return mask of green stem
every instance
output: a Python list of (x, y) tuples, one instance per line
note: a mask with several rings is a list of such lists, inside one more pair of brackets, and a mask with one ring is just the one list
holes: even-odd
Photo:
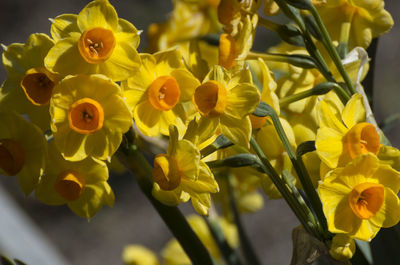
[(330, 82), (325, 82), (327, 83), (322, 83), (316, 86), (311, 89), (298, 93), (282, 98), (279, 101), (280, 106), (283, 107), (289, 105), (289, 104), (303, 99), (311, 96), (322, 95), (328, 93), (333, 88), (343, 103), (345, 104), (350, 98), (347, 93), (343, 90), (343, 88), (336, 83)]
[(266, 53), (249, 52), (246, 58), (248, 60), (262, 58), (262, 59), (267, 61), (282, 62), (291, 64), (295, 66), (303, 68), (308, 69), (316, 68), (317, 66), (313, 58), (307, 55), (299, 54), (294, 54), (290, 55), (288, 54)]
[(139, 186), (168, 227), (172, 233), (177, 239), (188, 256), (194, 265), (217, 265), (205, 247), (190, 226), (183, 215), (177, 207), (173, 207), (167, 206), (161, 203), (154, 198), (151, 193), (153, 185), (152, 178), (152, 168), (148, 162), (143, 156), (135, 145), (128, 145), (128, 148), (121, 148), (117, 154), (121, 161), (137, 178)]
[(237, 254), (235, 252), (231, 247), (227, 241), (220, 226), (216, 221), (212, 220), (208, 217), (204, 217), (204, 219), (210, 231), (210, 232), (219, 248), (220, 251), (225, 260), (228, 265), (242, 265), (242, 263), (239, 258)]
[[(310, 177), (306, 169), (301, 157), (297, 157), (288, 139), (280, 121), (278, 116), (272, 107), (267, 104), (263, 104), (263, 108), (272, 119), (275, 128), (285, 148), (297, 174), (314, 211), (321, 226), (323, 231), (328, 231), (326, 219), (322, 209), (322, 204), (316, 191), (313, 185)], [(324, 236), (328, 237), (327, 232)]]
[(280, 178), (278, 174), (270, 163), (268, 159), (253, 137), (250, 140), (250, 144), (256, 153), (263, 164), (263, 170), (270, 178), (289, 206), (300, 222), (306, 230), (306, 231), (315, 236), (318, 237), (317, 231), (315, 231), (315, 227), (308, 218), (308, 217), (301, 205), (296, 199), (293, 195), (288, 189), (286, 183)]
[(315, 7), (312, 4), (309, 10), (315, 19), (319, 27), (323, 37), (323, 43), (325, 47), (330, 55), (337, 68), (339, 72), (343, 78), (347, 86), (351, 93), (355, 95), (356, 91), (352, 83), (350, 78), (347, 73), (342, 63), (339, 55), (337, 51), (333, 45), (332, 41), (328, 32), (322, 21), (321, 17), (320, 17), (318, 12)]
[(274, 22), (264, 18), (260, 16), (258, 18), (258, 23), (262, 26), (268, 29), (276, 32), (278, 29), (280, 25), (280, 24)]

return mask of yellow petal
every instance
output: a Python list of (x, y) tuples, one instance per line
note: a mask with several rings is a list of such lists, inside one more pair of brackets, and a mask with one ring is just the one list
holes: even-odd
[(180, 101), (187, 101), (191, 100), (195, 90), (200, 84), (200, 81), (196, 78), (188, 71), (185, 69), (177, 69), (170, 73), (177, 81), (181, 92), (180, 97)]
[(189, 179), (194, 180), (198, 178), (199, 170), (200, 153), (198, 149), (190, 142), (186, 140), (180, 140), (177, 144), (175, 153), (174, 157), (183, 176), (182, 181), (185, 179)]
[(54, 20), (54, 21), (51, 26), (51, 34), (52, 38), (56, 41), (60, 41), (62, 39), (69, 37), (71, 32), (79, 32), (79, 29), (77, 23), (77, 15), (73, 14), (63, 14), (59, 16), (57, 16)]
[(342, 116), (343, 121), (347, 127), (347, 128), (351, 128), (352, 127), (356, 124), (365, 121), (366, 117), (365, 106), (364, 108), (363, 97), (359, 94), (354, 94), (343, 109)]
[(332, 168), (336, 168), (339, 162), (339, 160), (343, 152), (343, 146), (342, 142), (343, 134), (331, 128), (323, 127), (318, 130), (315, 143), (316, 145), (317, 153), (320, 158), (328, 167)]
[(161, 115), (161, 111), (158, 110), (154, 108), (148, 100), (144, 100), (137, 105), (134, 111), (134, 119), (136, 124), (139, 129), (144, 135), (151, 136), (156, 136), (160, 133), (159, 130), (159, 122)]
[(116, 31), (118, 24), (118, 16), (113, 6), (109, 4), (107, 0), (96, 0), (91, 2), (83, 9), (81, 11), (78, 16), (77, 20), (78, 26), (81, 31), (82, 32), (89, 29), (96, 27), (100, 27), (112, 30), (112, 31)]
[(140, 58), (138, 54), (136, 49), (130, 43), (122, 41), (116, 40), (118, 41), (110, 58), (103, 63), (99, 64), (98, 69), (95, 73), (100, 73), (106, 75), (114, 81), (119, 81), (127, 79), (134, 72), (139, 68), (140, 64)]
[(389, 188), (385, 187), (384, 192), (384, 202), (383, 204), (375, 216), (374, 216), (370, 219), (371, 223), (378, 227), (391, 227), (395, 225), (399, 222), (400, 218), (400, 204), (398, 196)]
[(228, 95), (227, 103), (225, 113), (228, 113), (229, 115), (238, 119), (241, 119), (247, 115), (253, 113), (259, 103), (260, 95), (257, 88), (250, 84), (243, 83), (238, 85), (231, 89)]
[(221, 133), (234, 143), (246, 147), (244, 148), (249, 148), (249, 143), (251, 135), (251, 122), (249, 117), (247, 116), (241, 119), (236, 119), (238, 118), (230, 116), (226, 114), (221, 116), (220, 121), (220, 125)]
[(176, 189), (171, 191), (166, 191), (161, 189), (157, 183), (154, 183), (152, 191), (152, 196), (164, 204), (170, 206), (175, 206), (179, 204), (181, 200), (180, 198), (181, 194), (181, 189), (179, 188)]
[(342, 122), (342, 121), (339, 110), (335, 105), (328, 101), (321, 101), (319, 104), (318, 115), (318, 119), (320, 128), (326, 127), (331, 128), (335, 130), (344, 134), (346, 133), (348, 129), (346, 128)]

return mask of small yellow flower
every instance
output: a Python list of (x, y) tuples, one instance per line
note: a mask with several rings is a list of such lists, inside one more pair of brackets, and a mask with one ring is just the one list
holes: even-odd
[(369, 153), (378, 154), (381, 145), (379, 141), (379, 136), (374, 125), (365, 122), (365, 110), (361, 94), (354, 94), (345, 107), (338, 105), (328, 100), (320, 101), (318, 115), (319, 123), (319, 127), (316, 138), (316, 145), (317, 153), (323, 162), (330, 168), (335, 168), (344, 165), (359, 155)]
[(384, 0), (326, 0), (326, 3), (317, 6), (318, 11), (334, 42), (335, 41), (340, 41), (344, 31), (349, 31), (349, 49), (359, 46), (367, 48), (371, 42), (372, 39), (380, 36), (390, 30), (394, 23), (392, 17), (384, 8)]
[(37, 184), (42, 174), (45, 167), (46, 153), (47, 152), (45, 139), (40, 129), (35, 125), (29, 122), (21, 116), (13, 112), (0, 109), (0, 175), (17, 176), (18, 182), (21, 188), (26, 195), (30, 194)]
[(104, 162), (91, 158), (76, 162), (66, 161), (52, 142), (49, 146), (49, 152), (48, 165), (45, 172), (36, 188), (35, 195), (38, 199), (46, 204), (53, 205), (58, 205), (67, 204), (72, 211), (79, 216), (87, 218), (93, 217), (101, 208), (105, 204), (112, 207), (114, 203), (114, 194), (107, 182), (108, 176), (108, 169)]
[[(201, 241), (216, 261), (220, 264), (221, 256), (219, 249), (214, 240), (204, 220), (199, 216), (195, 215), (191, 215), (187, 217), (187, 219), (190, 225)], [(164, 260), (164, 265), (190, 265), (192, 264), (190, 260), (187, 256), (177, 240), (172, 238), (167, 244), (162, 251), (162, 256)], [(225, 219), (220, 218), (216, 220), (226, 238), (228, 243), (232, 248), (236, 248), (238, 245), (238, 239), (236, 226), (230, 223)]]
[(46, 34), (37, 34), (31, 34), (25, 44), (18, 43), (14, 43), (6, 47), (3, 56), (3, 63), (7, 72), (8, 77), (2, 85), (0, 89), (0, 105), (14, 110), (19, 113), (27, 115), (31, 121), (40, 127), (44, 131), (49, 129), (50, 116), (48, 111), (49, 107), (49, 103), (54, 87), (60, 79), (59, 76), (47, 70), (44, 66), (44, 59), (50, 49), (53, 47), (54, 43)]
[(397, 194), (400, 188), (400, 173), (392, 169), (390, 166), (381, 164), (375, 155), (368, 153), (356, 158), (343, 168), (338, 168), (329, 172), (317, 189), (323, 205), (323, 210), (327, 219), (329, 231), (333, 233), (343, 233), (353, 238), (366, 241), (369, 241), (377, 234), (381, 227), (391, 227), (398, 223), (400, 219), (400, 204)]
[(154, 184), (152, 192), (153, 196), (158, 200), (167, 205), (177, 205), (181, 202), (186, 202), (191, 198), (193, 206), (198, 213), (204, 215), (208, 215), (208, 210), (211, 204), (210, 193), (218, 192), (219, 188), (210, 169), (204, 162), (200, 160), (200, 153), (198, 149), (194, 144), (187, 140), (178, 140), (178, 133), (176, 127), (170, 126), (170, 140), (168, 149), (166, 154), (158, 154), (154, 160), (154, 167), (153, 172)]
[(114, 81), (120, 81), (128, 78), (131, 73), (139, 68), (140, 64), (140, 59), (136, 50), (139, 43), (139, 33), (135, 27), (127, 21), (119, 18), (113, 6), (106, 0), (95, 0), (90, 3), (77, 15), (67, 14), (61, 15), (54, 19), (51, 30), (52, 36), (56, 42), (55, 46), (51, 49), (45, 59), (45, 63), (46, 67), (53, 71), (63, 75), (74, 74), (103, 74), (108, 76)]
[(109, 79), (102, 75), (80, 76), (69, 76), (63, 79), (54, 89), (54, 94), (51, 100), (50, 112), (52, 120), (51, 127), (54, 135), (55, 141), (65, 159), (76, 161), (84, 159), (90, 155), (101, 160), (110, 160), (122, 140), (122, 134), (126, 132), (132, 124), (132, 118), (131, 113), (124, 99), (120, 87)]
[(122, 258), (125, 265), (158, 265), (160, 264), (158, 260), (156, 255), (152, 251), (145, 247), (140, 245), (127, 245), (129, 246), (125, 246), (123, 251)]
[(214, 134), (219, 130), (224, 135), (234, 143), (248, 147), (251, 133), (251, 124), (249, 116), (259, 104), (260, 95), (257, 88), (251, 82), (251, 78), (248, 70), (242, 70), (233, 76), (223, 68), (219, 66), (215, 66), (206, 77), (201, 85), (197, 87), (193, 96), (193, 101), (198, 111), (201, 115), (199, 122), (199, 127), (211, 132), (210, 136)]
[(141, 70), (135, 73), (125, 82), (123, 82), (124, 94), (130, 99), (128, 103), (133, 110), (133, 115), (136, 125), (143, 134), (149, 136), (156, 136), (160, 134), (169, 135), (168, 127), (172, 124), (177, 126), (180, 133), (183, 134), (187, 122), (192, 118), (195, 113), (195, 109), (191, 101), (195, 89), (200, 83), (189, 71), (184, 68), (181, 54), (175, 49), (155, 53), (154, 56), (149, 54), (141, 54), (143, 64)]

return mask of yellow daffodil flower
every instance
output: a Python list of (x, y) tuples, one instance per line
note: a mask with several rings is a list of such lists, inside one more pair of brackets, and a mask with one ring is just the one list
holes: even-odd
[(143, 246), (139, 245), (129, 245), (124, 247), (122, 255), (122, 260), (123, 258), (124, 265), (158, 265), (160, 264), (154, 252), (153, 252), (149, 249)]
[(186, 123), (192, 118), (195, 113), (195, 109), (191, 101), (192, 96), (196, 88), (201, 84), (189, 71), (184, 68), (181, 54), (177, 50), (173, 49), (160, 52), (153, 55), (147, 54), (141, 54), (143, 64), (141, 70), (133, 74), (127, 81), (123, 83), (124, 92), (130, 100), (128, 102), (133, 111), (133, 115), (136, 125), (143, 134), (149, 136), (156, 136), (160, 134), (169, 135), (168, 127), (172, 124), (177, 126), (180, 133), (183, 134), (185, 129)]
[(249, 116), (259, 104), (260, 95), (257, 88), (252, 84), (251, 77), (248, 70), (244, 69), (233, 76), (221, 66), (215, 66), (205, 78), (202, 84), (197, 87), (193, 96), (193, 101), (198, 111), (201, 115), (199, 122), (199, 127), (206, 131), (210, 132), (210, 136), (214, 134), (219, 130), (224, 135), (234, 143), (248, 147), (251, 133), (251, 124)]
[(119, 18), (113, 6), (106, 0), (95, 0), (90, 3), (77, 15), (66, 14), (56, 17), (53, 22), (51, 30), (52, 36), (56, 42), (55, 46), (51, 48), (45, 59), (45, 63), (46, 67), (53, 71), (63, 75), (74, 74), (103, 74), (108, 76), (114, 81), (120, 81), (129, 77), (132, 72), (138, 70), (140, 63), (140, 59), (136, 50), (139, 43), (139, 32), (132, 24), (125, 20)]
[(197, 147), (192, 143), (186, 139), (178, 140), (178, 132), (176, 127), (170, 126), (170, 135), (169, 146), (166, 154), (158, 154), (154, 160), (154, 168), (153, 172), (154, 184), (152, 192), (153, 196), (158, 200), (167, 205), (177, 205), (181, 202), (185, 202), (191, 199), (193, 206), (198, 213), (204, 215), (208, 215), (208, 210), (211, 204), (210, 193), (215, 193), (219, 191), (218, 185), (211, 171), (204, 161), (200, 161), (200, 153)]
[(49, 111), (49, 103), (52, 93), (54, 87), (61, 77), (47, 70), (44, 66), (44, 59), (50, 49), (53, 47), (54, 43), (46, 34), (31, 34), (26, 43), (14, 43), (4, 48), (3, 59), (3, 63), (7, 72), (8, 77), (2, 85), (0, 89), (0, 105), (12, 109), (17, 112), (28, 116), (31, 121), (37, 125), (44, 131), (49, 129), (50, 118)]
[(101, 208), (105, 204), (112, 207), (114, 203), (114, 194), (107, 182), (108, 176), (108, 170), (105, 163), (96, 159), (90, 158), (81, 161), (75, 162), (66, 161), (52, 142), (49, 146), (49, 156), (48, 165), (45, 172), (40, 181), (36, 189), (35, 194), (38, 199), (46, 204), (53, 205), (58, 205), (67, 204), (70, 209), (77, 215), (88, 219), (94, 216)]
[(55, 88), (50, 107), (51, 121), (51, 128), (53, 132), (55, 141), (64, 158), (74, 161), (82, 160), (89, 156), (104, 160), (106, 159), (110, 161), (111, 157), (117, 149), (122, 139), (122, 134), (126, 132), (132, 124), (132, 118), (131, 113), (119, 86), (103, 75), (80, 75), (76, 76), (69, 76), (63, 79)]
[(323, 210), (327, 219), (329, 231), (333, 233), (343, 233), (353, 238), (366, 241), (370, 241), (377, 234), (381, 227), (390, 227), (396, 225), (400, 219), (400, 203), (397, 194), (400, 188), (400, 173), (392, 169), (390, 166), (381, 164), (376, 156), (370, 152), (357, 157), (343, 168), (338, 168), (330, 171), (319, 186), (318, 191), (320, 197), (323, 205)]
[(45, 167), (46, 153), (47, 152), (45, 139), (40, 129), (35, 125), (29, 122), (21, 116), (13, 112), (0, 109), (0, 175), (17, 176), (19, 185), (26, 195), (30, 194), (37, 184), (42, 174)]
[(379, 136), (374, 125), (364, 122), (366, 114), (361, 95), (355, 93), (345, 106), (341, 105), (328, 100), (324, 100), (319, 103), (318, 118), (320, 127), (317, 132), (316, 141), (316, 145), (317, 153), (322, 161), (330, 168), (335, 168), (338, 166), (343, 166), (357, 156), (362, 154), (369, 153), (378, 154), (381, 145), (379, 141)]
[[(195, 215), (190, 215), (187, 219), (190, 225), (201, 241), (208, 250), (212, 256), (217, 262), (222, 260), (221, 254), (218, 247), (215, 242), (209, 230), (207, 225), (203, 219), (199, 216)], [(167, 244), (163, 250), (161, 255), (162, 255), (165, 265), (190, 265), (192, 264), (190, 260), (187, 256), (177, 240), (172, 238)], [(230, 223), (225, 219), (220, 218), (216, 219), (228, 243), (232, 248), (236, 248), (238, 245), (238, 239), (236, 226)]]
[(390, 30), (394, 22), (390, 14), (384, 8), (384, 0), (326, 0), (325, 3), (316, 6), (319, 13), (332, 38), (333, 41), (341, 41), (348, 42), (350, 50), (358, 46), (366, 48), (370, 45), (372, 39), (380, 36)]

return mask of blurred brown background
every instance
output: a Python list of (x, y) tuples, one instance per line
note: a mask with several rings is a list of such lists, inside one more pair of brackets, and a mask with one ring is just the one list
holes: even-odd
[[(138, 188), (133, 178), (129, 174), (110, 177), (110, 183), (116, 195), (115, 208), (103, 208), (90, 222), (72, 214), (67, 207), (52, 207), (41, 204), (32, 197), (26, 198), (19, 189), (14, 178), (0, 177), (0, 182), (17, 201), (70, 264), (77, 265), (105, 265), (122, 264), (121, 255), (123, 247), (128, 244), (142, 244), (156, 251), (160, 250), (171, 237), (171, 234)], [(48, 18), (53, 18), (62, 13), (77, 13), (90, 1), (70, 0), (0, 0), (0, 43), (8, 45), (14, 42), (25, 42), (31, 33), (40, 32), (49, 34), (50, 24)], [(299, 224), (283, 201), (270, 201), (266, 199), (264, 209), (258, 213), (244, 216), (245, 227), (263, 264), (277, 265), (290, 263), (291, 251), (291, 229)], [(400, 1), (386, 1), (386, 8), (394, 17), (395, 25), (391, 32), (380, 39), (378, 49), (375, 80), (375, 112), (379, 121), (395, 113), (400, 113)], [(146, 28), (152, 22), (164, 21), (172, 6), (169, 0), (109, 0), (115, 7), (120, 17), (129, 20), (139, 29), (144, 30), (140, 48), (145, 47)], [(387, 134), (395, 146), (400, 147), (400, 126), (399, 121)], [(262, 30), (259, 35), (264, 43), (276, 43), (276, 35)], [(6, 79), (4, 68), (0, 67), (0, 82)], [(185, 213), (191, 212), (191, 206), (183, 206)], [(257, 45), (259, 50), (264, 46)]]

